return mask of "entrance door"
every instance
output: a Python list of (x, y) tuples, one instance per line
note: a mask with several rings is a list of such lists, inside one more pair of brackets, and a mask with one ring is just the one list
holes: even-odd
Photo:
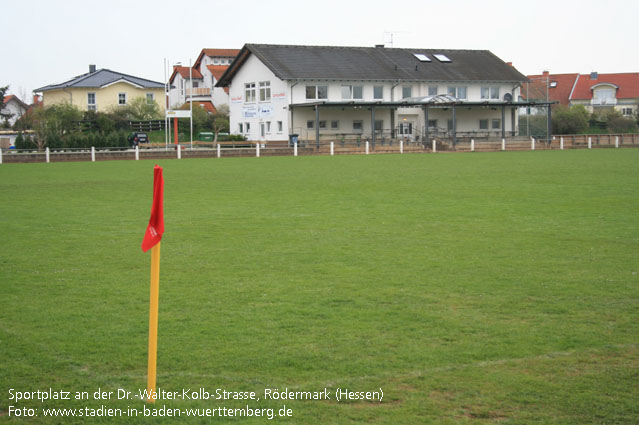
[(413, 137), (413, 122), (411, 121), (404, 121), (400, 123), (399, 128), (399, 133), (401, 137), (407, 137), (412, 139)]

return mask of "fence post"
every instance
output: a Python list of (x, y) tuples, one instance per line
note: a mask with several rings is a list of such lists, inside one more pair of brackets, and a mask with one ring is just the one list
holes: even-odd
[[(619, 136), (615, 136), (615, 148), (619, 148)], [(1, 162), (1, 153), (0, 155), (0, 164)]]
[(531, 139), (531, 150), (535, 150), (535, 139), (533, 136)]
[(221, 156), (221, 147), (219, 143), (217, 145), (217, 158), (220, 158)]
[(297, 157), (298, 155), (298, 144), (296, 141), (294, 144), (294, 156)]
[(256, 157), (260, 157), (260, 143), (258, 143), (260, 142), (256, 143)]
[(177, 159), (181, 159), (181, 145), (177, 144), (176, 146), (177, 152)]
[(330, 143), (330, 155), (333, 156), (334, 156), (334, 143), (332, 140)]
[(2, 148), (0, 148), (0, 164), (2, 164)]
[(136, 161), (139, 160), (139, 146), (136, 145), (135, 148), (135, 159)]
[(403, 140), (400, 140), (400, 154), (403, 154), (404, 149), (403, 148)]
[(471, 151), (474, 152), (475, 150), (475, 143), (474, 139), (471, 139)]
[(365, 152), (367, 156), (369, 153), (369, 141), (366, 141), (365, 144)]
[(95, 162), (95, 147), (92, 146), (91, 149), (91, 161), (94, 162)]
[(50, 152), (48, 147), (46, 147), (45, 154), (46, 163), (49, 163), (50, 161)]
[(433, 139), (432, 142), (432, 150), (433, 152), (437, 152), (436, 147), (436, 139)]
[(592, 147), (592, 142), (591, 137), (588, 137), (588, 149), (591, 149)]
[(501, 150), (504, 151), (506, 150), (506, 143), (505, 138), (502, 138), (502, 143)]
[(560, 149), (563, 150), (564, 148), (564, 139), (562, 135), (560, 138)]

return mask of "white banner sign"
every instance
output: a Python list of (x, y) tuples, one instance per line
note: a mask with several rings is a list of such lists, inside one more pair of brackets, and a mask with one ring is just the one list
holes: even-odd
[(170, 111), (166, 111), (166, 116), (169, 118), (190, 118), (191, 116), (191, 111), (189, 110), (168, 110)]

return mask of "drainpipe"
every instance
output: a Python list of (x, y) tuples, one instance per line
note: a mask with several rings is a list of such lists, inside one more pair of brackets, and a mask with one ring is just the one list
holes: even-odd
[(293, 109), (291, 105), (293, 104), (293, 92), (294, 94), (293, 88), (299, 83), (297, 82), (296, 82), (290, 86), (290, 100), (289, 104), (290, 114), (290, 127), (289, 136), (294, 133), (293, 120), (294, 116), (293, 113)]
[(68, 91), (66, 88), (62, 88), (63, 92), (68, 93), (70, 98), (70, 104), (73, 105), (72, 92)]

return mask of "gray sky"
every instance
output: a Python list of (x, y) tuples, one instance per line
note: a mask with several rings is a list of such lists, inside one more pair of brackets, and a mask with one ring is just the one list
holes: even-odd
[(207, 1), (123, 0), (81, 1), (32, 0), (24, 1), (0, 0), (2, 23), (0, 86), (9, 84), (11, 93), (31, 97), (31, 90), (53, 83), (63, 81), (87, 72), (89, 64), (157, 81), (164, 81), (164, 59), (189, 65), (189, 60), (194, 61), (202, 48), (241, 48), (244, 43), (367, 46), (384, 43), (389, 47), (392, 32), (394, 47), (470, 49), (487, 49), (525, 74), (536, 74), (547, 68), (551, 73), (588, 72), (639, 72), (639, 56), (635, 51), (639, 35), (636, 27), (639, 14), (639, 2), (635, 0), (526, 1), (486, 0), (400, 0), (307, 1), (271, 0)]

